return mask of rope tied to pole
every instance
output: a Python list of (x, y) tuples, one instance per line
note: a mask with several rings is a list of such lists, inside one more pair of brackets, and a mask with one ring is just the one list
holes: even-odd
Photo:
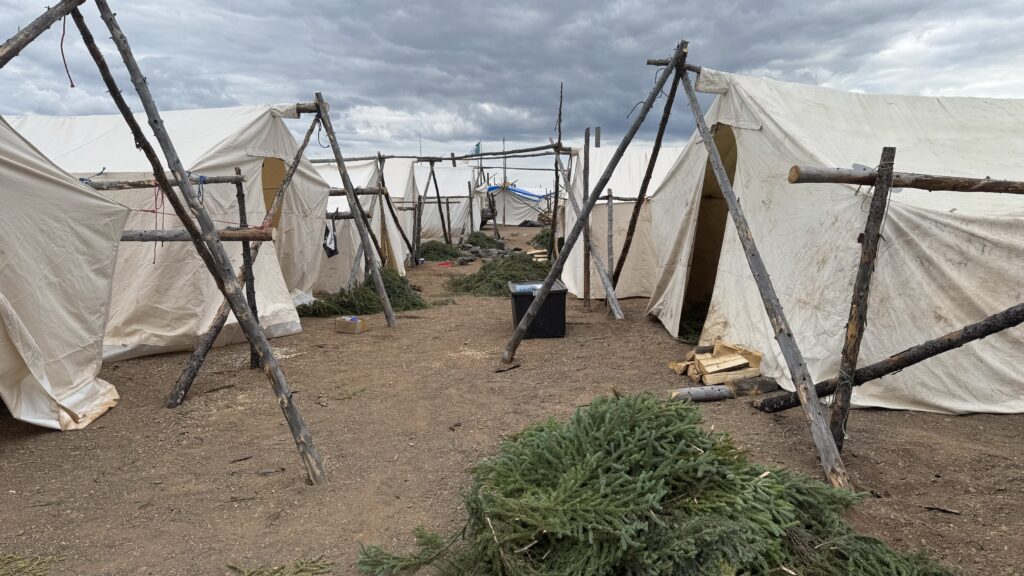
[(70, 88), (76, 88), (75, 84), (70, 73), (69, 68), (64, 50), (64, 43), (66, 35), (66, 15), (62, 19), (62, 29), (60, 41), (60, 52), (66, 74), (70, 84)]

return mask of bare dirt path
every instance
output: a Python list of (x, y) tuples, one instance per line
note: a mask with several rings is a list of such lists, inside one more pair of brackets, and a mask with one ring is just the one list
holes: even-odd
[[(644, 301), (626, 300), (627, 321), (613, 322), (599, 304), (588, 314), (576, 300), (569, 303), (567, 338), (525, 341), (519, 352), (520, 368), (495, 374), (499, 352), (512, 328), (508, 300), (457, 296), (454, 304), (399, 315), (399, 328), (389, 331), (380, 316), (370, 317), (371, 331), (360, 335), (334, 334), (330, 320), (305, 319), (303, 334), (272, 341), (327, 467), (330, 485), (319, 488), (305, 486), (297, 453), (265, 378), (246, 368), (249, 353), (243, 345), (214, 350), (184, 406), (171, 411), (161, 404), (186, 358), (180, 353), (106, 365), (102, 376), (116, 385), (122, 398), (118, 407), (82, 432), (54, 433), (15, 422), (4, 412), (0, 417), (0, 552), (62, 556), (55, 574), (226, 574), (226, 565), (280, 564), (321, 555), (337, 562), (337, 574), (353, 574), (359, 541), (405, 550), (411, 544), (410, 529), (417, 524), (448, 531), (463, 523), (460, 494), (468, 485), (468, 467), (491, 453), (503, 438), (540, 419), (566, 417), (574, 408), (610, 391), (663, 393), (681, 382), (664, 364), (686, 352), (656, 323), (643, 320)], [(1024, 465), (1019, 439), (1024, 436), (1024, 416), (950, 416), (864, 410), (852, 412), (846, 460), (858, 487), (875, 493), (852, 513), (858, 527), (900, 547), (928, 549), (971, 575), (1024, 574)], [(802, 414), (763, 415), (739, 400), (705, 407), (708, 424), (729, 432), (759, 460), (784, 465), (817, 476), (819, 471)], [(431, 300), (447, 297), (443, 285), (448, 275), (470, 272), (478, 266), (446, 268), (429, 263), (409, 275)], [(520, 247), (536, 230), (518, 229), (510, 240)], [(946, 508), (959, 514), (929, 511), (924, 506)]]

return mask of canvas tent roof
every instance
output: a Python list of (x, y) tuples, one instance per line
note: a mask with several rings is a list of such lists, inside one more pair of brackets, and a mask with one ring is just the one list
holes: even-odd
[[(450, 215), (449, 226), (453, 242), (457, 242), (460, 235), (466, 236), (480, 229), (481, 198), (475, 191), (472, 203), (472, 217), (470, 210), (469, 189), (467, 183), (471, 184), (475, 182), (475, 169), (468, 165), (446, 166), (438, 164), (433, 168), (441, 197), (461, 197), (456, 201), (451, 201), (449, 206), (445, 208), (446, 223)], [(431, 240), (444, 240), (433, 182), (428, 182), (427, 177), (422, 168), (416, 182), (422, 182), (423, 208), (421, 240), (425, 242)]]
[[(121, 247), (116, 268), (110, 316), (105, 342), (106, 358), (116, 359), (192, 348), (200, 335), (206, 331), (223, 297), (191, 243), (131, 243)], [(193, 173), (207, 176), (233, 175), (236, 165), (243, 171), (248, 222), (257, 224), (264, 218), (266, 207), (299, 146), (281, 118), (295, 115), (294, 106), (251, 106), (230, 108), (170, 111), (163, 114), (164, 122), (184, 165)], [(269, 337), (300, 332), (301, 328), (292, 302), (311, 292), (322, 237), (327, 188), (308, 161), (302, 160), (285, 198), (276, 242), (265, 244), (254, 267), (261, 324)], [(136, 146), (128, 128), (119, 115), (66, 117), (22, 116), (8, 118), (11, 124), (62, 168), (82, 178), (123, 180), (152, 178), (150, 164)], [(169, 206), (163, 206), (160, 195), (146, 190), (105, 191), (103, 194), (133, 209), (126, 226), (132, 229), (181, 228)], [(205, 185), (203, 203), (220, 226), (238, 225), (238, 213), (234, 185)], [(242, 341), (243, 335), (232, 315), (217, 342)], [(225, 243), (236, 269), (241, 263), (241, 243)], [(145, 125), (145, 116), (139, 115), (140, 124)]]
[[(656, 253), (662, 247), (652, 241), (650, 207), (646, 204), (642, 210), (627, 259), (616, 290), (616, 295), (620, 298), (651, 296), (659, 271)], [(634, 198), (638, 196), (651, 154), (652, 148), (633, 145), (626, 150), (601, 196), (605, 196), (610, 189), (614, 198)], [(583, 298), (583, 242), (578, 242), (570, 254), (561, 277), (568, 290), (579, 297)], [(607, 203), (602, 200), (595, 205), (590, 217), (591, 241), (600, 254), (607, 260)], [(635, 202), (617, 200), (613, 201), (613, 240), (616, 258), (620, 254)], [(648, 196), (660, 185), (683, 149), (664, 146), (660, 150), (648, 191)], [(608, 165), (615, 151), (612, 147), (590, 148), (590, 183), (595, 183)], [(573, 149), (575, 158), (573, 181), (568, 193), (572, 193), (582, 208), (585, 195), (582, 174), (582, 150)], [(591, 297), (603, 299), (606, 292), (591, 261)], [(570, 230), (577, 220), (571, 206), (566, 203), (563, 213), (565, 230)], [(607, 265), (610, 274), (614, 266)]]
[[(883, 146), (895, 146), (897, 171), (1024, 180), (1024, 100), (868, 95), (721, 73), (704, 68), (697, 88), (719, 95), (706, 115), (709, 125), (717, 125), (716, 138), (753, 233), (812, 376), (817, 381), (836, 375), (860, 249), (856, 240), (865, 223), (868, 191), (845, 185), (789, 185), (786, 172), (795, 164), (844, 167), (876, 165)], [(1020, 302), (1024, 277), (1024, 238), (1019, 234), (1024, 217), (1024, 198), (984, 193), (929, 192), (910, 189), (892, 192), (870, 291), (868, 319), (859, 364), (871, 363)], [(767, 352), (762, 370), (791, 388), (780, 353), (731, 221), (720, 207), (704, 147), (695, 136), (651, 201), (654, 241), (669, 246), (649, 309), (675, 335), (689, 288), (700, 291), (712, 282), (710, 306), (701, 341), (720, 336)], [(1024, 411), (1024, 376), (1018, 368), (1024, 348), (1024, 330), (1018, 327), (944, 354), (890, 376), (855, 388), (853, 405), (955, 413)], [(716, 251), (709, 221), (721, 218), (720, 255), (710, 266), (701, 258)]]
[(62, 430), (82, 428), (115, 404), (119, 397), (113, 386), (98, 377), (102, 361), (102, 347), (115, 261), (128, 209), (90, 189), (57, 167), (0, 118), (0, 246), (4, 247), (0, 261), (0, 397), (15, 418), (40, 426)]

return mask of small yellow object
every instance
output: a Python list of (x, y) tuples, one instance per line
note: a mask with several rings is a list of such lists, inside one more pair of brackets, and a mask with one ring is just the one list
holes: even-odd
[(368, 330), (368, 326), (365, 320), (357, 316), (343, 316), (335, 318), (335, 332), (353, 334), (358, 334)]

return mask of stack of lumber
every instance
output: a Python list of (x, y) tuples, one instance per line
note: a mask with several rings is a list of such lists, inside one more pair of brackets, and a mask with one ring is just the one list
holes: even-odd
[(690, 351), (684, 360), (669, 362), (669, 367), (678, 374), (687, 376), (691, 384), (687, 387), (671, 391), (670, 395), (672, 399), (689, 399), (695, 401), (709, 401), (773, 391), (779, 389), (773, 378), (760, 378), (761, 353), (754, 350), (719, 339), (711, 346), (700, 346)]
[(526, 251), (526, 254), (533, 258), (536, 261), (543, 261), (547, 260), (547, 250), (540, 249), (538, 250), (530, 250)]
[(713, 346), (704, 346), (693, 348), (682, 362), (670, 362), (669, 367), (678, 374), (688, 376), (694, 384), (710, 385), (727, 383), (739, 379), (759, 376), (762, 354), (754, 350), (730, 343), (724, 340), (718, 339)]

